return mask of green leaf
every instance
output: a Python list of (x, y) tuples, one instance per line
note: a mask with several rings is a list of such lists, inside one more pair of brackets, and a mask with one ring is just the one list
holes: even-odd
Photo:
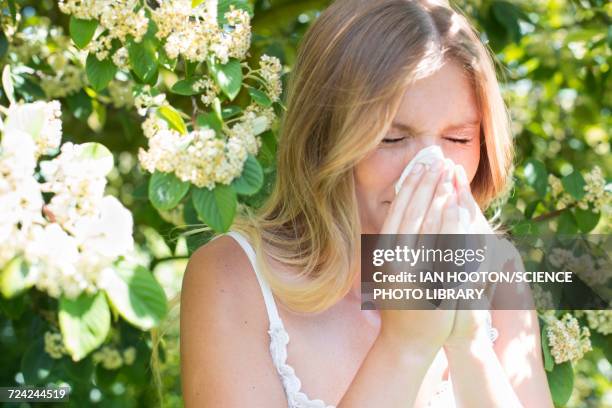
[(548, 343), (548, 338), (546, 333), (547, 331), (547, 325), (544, 323), (541, 328), (541, 341), (544, 364), (545, 371), (552, 371), (554, 367), (554, 360), (551, 354), (550, 349)]
[(76, 118), (82, 121), (86, 121), (89, 116), (92, 112), (93, 108), (91, 99), (83, 89), (82, 89), (77, 92), (69, 95), (66, 97), (66, 101), (70, 110)]
[(537, 200), (530, 202), (526, 207), (524, 211), (524, 215), (526, 219), (528, 219), (532, 218), (535, 211), (538, 205), (541, 201), (540, 200)]
[(142, 41), (138, 43), (131, 41), (128, 44), (128, 52), (131, 68), (141, 80), (146, 83), (153, 83), (157, 80), (158, 68), (155, 46), (152, 41), (148, 40), (145, 36)]
[(97, 27), (98, 27), (98, 20), (86, 20), (77, 18), (73, 15), (70, 19), (69, 26), (69, 30), (71, 38), (78, 48), (82, 49), (86, 47), (89, 43), (93, 37)]
[(80, 360), (103, 343), (110, 329), (110, 313), (107, 301), (103, 292), (99, 292), (94, 295), (82, 294), (77, 299), (69, 299), (63, 296), (59, 299), (59, 323), (65, 346), (74, 361)]
[(524, 173), (527, 182), (530, 186), (534, 188), (537, 193), (540, 197), (544, 197), (546, 194), (548, 182), (548, 174), (545, 165), (541, 162), (532, 158), (527, 160), (524, 168)]
[(205, 188), (199, 188), (194, 190), (192, 196), (193, 203), (200, 220), (204, 222), (218, 232), (226, 232), (231, 225), (236, 211), (237, 203), (236, 191), (230, 186), (221, 184), (217, 184), (213, 190)]
[(270, 129), (261, 135), (262, 144), (257, 156), (258, 161), (264, 166), (262, 167), (268, 167), (273, 165), (275, 161), (276, 150), (277, 146), (276, 138), (274, 134)]
[(26, 310), (26, 307), (29, 311), (31, 304), (31, 300), (27, 292), (19, 296), (10, 299), (6, 299), (2, 296), (0, 296), (0, 311), (7, 317), (12, 320), (18, 320)]
[(114, 161), (113, 156), (109, 149), (103, 145), (99, 143), (95, 142), (88, 142), (80, 145), (81, 151), (79, 155), (75, 156), (76, 159), (87, 161), (95, 161), (99, 169), (106, 175), (112, 170)]
[(196, 95), (201, 93), (200, 89), (195, 91), (194, 86), (196, 82), (204, 78), (201, 76), (195, 76), (190, 78), (178, 81), (172, 86), (171, 91), (176, 94), (187, 96)]
[(598, 332), (593, 330), (591, 333), (590, 337), (593, 347), (601, 349), (606, 358), (610, 362), (612, 362), (612, 334), (604, 335)]
[(2, 30), (0, 30), (0, 59), (5, 55), (8, 50), (9, 44), (7, 39), (6, 36)]
[(199, 113), (196, 119), (196, 122), (199, 127), (205, 127), (209, 128), (213, 130), (218, 134), (220, 134), (222, 129), (222, 123), (219, 119), (215, 112), (209, 112), (205, 113)]
[(35, 339), (26, 350), (21, 360), (21, 365), (20, 367), (26, 384), (36, 385), (44, 383), (49, 377), (53, 369), (55, 362), (50, 355), (46, 353), (44, 345), (44, 339), (42, 336)]
[(594, 229), (597, 225), (599, 221), (601, 216), (601, 212), (594, 212), (589, 209), (584, 210), (580, 208), (575, 208), (575, 219), (579, 229), (583, 232), (587, 233)]
[(238, 194), (249, 195), (255, 194), (260, 189), (263, 184), (263, 180), (264, 178), (261, 166), (255, 157), (249, 154), (244, 164), (242, 174), (237, 178), (232, 181), (231, 185)]
[(196, 7), (205, 1), (206, 0), (192, 0), (192, 8), (195, 8)]
[(217, 115), (217, 119), (220, 121), (223, 121), (223, 117), (222, 113), (221, 102), (219, 98), (220, 97), (215, 97), (212, 104), (213, 112)]
[(242, 77), (243, 79), (241, 68), (240, 61), (234, 58), (230, 58), (226, 64), (218, 64), (213, 55), (208, 60), (208, 69), (215, 81), (224, 93), (230, 100), (234, 100), (241, 88), (242, 84)]
[(2, 84), (5, 94), (7, 98), (11, 104), (15, 103), (14, 86), (11, 72), (11, 68), (9, 64), (6, 64), (2, 71)]
[(563, 362), (565, 363), (555, 365), (551, 372), (546, 372), (551, 393), (554, 402), (556, 406), (564, 406), (570, 398), (573, 389), (574, 375), (572, 367), (570, 362)]
[(560, 234), (576, 234), (578, 231), (578, 227), (576, 223), (575, 219), (571, 211), (567, 210), (562, 212), (558, 218), (557, 233)]
[(159, 116), (166, 120), (171, 127), (178, 131), (182, 134), (186, 134), (187, 130), (186, 125), (178, 111), (172, 107), (168, 105), (164, 105), (159, 108), (157, 112)]
[(520, 15), (520, 11), (515, 4), (505, 1), (494, 1), (492, 4), (492, 10), (496, 20), (500, 22), (505, 28), (507, 33), (509, 34), (513, 41), (517, 42), (520, 40), (521, 34), (518, 20)]
[(105, 88), (114, 77), (117, 70), (117, 68), (109, 58), (101, 61), (93, 54), (88, 54), (86, 61), (86, 71), (87, 77), (93, 89), (99, 91)]
[(238, 106), (234, 105), (230, 105), (222, 108), (221, 114), (223, 119), (228, 119), (239, 114), (243, 110)]
[(27, 264), (22, 257), (15, 257), (6, 264), (0, 272), (0, 291), (4, 297), (11, 298), (20, 294), (32, 286), (34, 282), (28, 279), (29, 269)]
[(272, 104), (272, 102), (267, 95), (263, 92), (255, 88), (249, 87), (248, 91), (253, 101), (262, 106), (266, 107), (270, 107)]
[(167, 299), (163, 289), (149, 270), (141, 266), (131, 267), (124, 265), (119, 265), (113, 269), (113, 273), (109, 273), (105, 282), (105, 290), (110, 301), (124, 319), (142, 330), (149, 330), (158, 325), (167, 313)]
[(169, 210), (175, 208), (187, 193), (190, 187), (190, 183), (181, 180), (171, 173), (156, 172), (150, 177), (148, 192), (149, 199), (155, 208), (159, 210)]
[(579, 171), (573, 171), (572, 173), (562, 178), (561, 181), (563, 185), (566, 190), (571, 196), (577, 200), (581, 200), (585, 194), (584, 187), (586, 183), (582, 175)]

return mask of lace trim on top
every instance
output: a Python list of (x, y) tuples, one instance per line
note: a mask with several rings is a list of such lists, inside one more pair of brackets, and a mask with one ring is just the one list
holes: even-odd
[[(270, 324), (268, 332), (270, 337), (270, 351), (273, 362), (281, 379), (288, 401), (288, 408), (337, 408), (332, 405), (328, 405), (320, 399), (311, 400), (304, 392), (300, 391), (302, 385), (300, 380), (297, 376), (293, 367), (287, 364), (287, 346), (290, 340), (289, 335), (285, 329), (275, 304), (271, 290), (265, 280), (261, 277), (256, 264), (256, 254), (247, 239), (240, 233), (236, 231), (230, 231), (226, 234), (232, 236), (241, 246), (246, 253), (252, 265), (263, 294), (266, 308), (269, 318)], [(450, 379), (441, 382), (435, 394), (428, 402), (428, 407), (440, 407), (449, 408), (455, 406)], [(489, 312), (487, 320), (489, 331), (489, 338), (493, 342), (497, 339), (498, 331), (491, 325), (491, 316)]]
[(268, 332), (270, 336), (270, 351), (273, 362), (281, 379), (288, 401), (288, 408), (335, 408), (334, 406), (325, 404), (325, 402), (319, 399), (311, 400), (304, 392), (300, 391), (302, 385), (300, 380), (297, 376), (293, 367), (287, 364), (287, 345), (289, 341), (289, 335), (285, 329), (275, 304), (271, 290), (265, 281), (260, 275), (256, 263), (256, 259), (254, 250), (244, 236), (240, 233), (236, 231), (229, 231), (227, 234), (233, 237), (239, 243), (246, 253), (254, 269), (263, 293), (266, 309), (268, 313), (270, 324)]

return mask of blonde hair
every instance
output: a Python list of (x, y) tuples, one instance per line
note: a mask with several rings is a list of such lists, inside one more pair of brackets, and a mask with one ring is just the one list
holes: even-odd
[[(464, 16), (444, 2), (407, 0), (338, 0), (329, 6), (308, 29), (299, 48), (296, 62), (289, 81), (285, 115), (281, 120), (276, 180), (272, 193), (260, 209), (242, 207), (230, 229), (246, 234), (255, 249), (260, 270), (278, 299), (291, 310), (298, 312), (321, 312), (346, 296), (352, 285), (359, 255), (361, 225), (358, 213), (353, 174), (355, 164), (376, 147), (389, 127), (407, 86), (438, 69), (449, 58), (459, 62), (470, 75), (482, 117), (481, 135), (483, 139), (480, 163), (471, 186), (474, 197), (483, 210), (508, 193), (513, 169), (513, 151), (509, 116), (501, 95), (491, 51), (482, 44), (475, 30)], [(271, 270), (263, 254), (299, 272), (291, 276), (283, 276)]]

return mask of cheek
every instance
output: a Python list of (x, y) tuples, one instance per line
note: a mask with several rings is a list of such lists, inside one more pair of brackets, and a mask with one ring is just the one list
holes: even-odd
[(354, 170), (354, 174), (357, 194), (361, 197), (367, 197), (371, 200), (376, 200), (380, 201), (382, 194), (390, 188), (400, 175), (403, 168), (403, 156), (395, 152), (382, 150), (378, 150), (374, 152), (357, 164)]

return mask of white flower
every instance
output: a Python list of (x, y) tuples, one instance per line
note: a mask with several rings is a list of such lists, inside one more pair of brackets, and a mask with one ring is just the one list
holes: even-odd
[(26, 133), (32, 137), (36, 144), (36, 156), (53, 153), (58, 148), (61, 141), (62, 132), (61, 113), (61, 108), (58, 101), (45, 102), (41, 101), (25, 104), (12, 104), (9, 109), (4, 129), (5, 134), (11, 135), (20, 132)]
[(547, 336), (551, 353), (557, 365), (567, 361), (576, 361), (583, 357), (583, 354), (591, 350), (590, 334), (588, 327), (580, 327), (577, 319), (567, 312), (561, 319), (558, 319), (552, 314), (546, 317), (547, 329)]
[(132, 235), (133, 231), (133, 220), (131, 212), (124, 207), (114, 196), (105, 196), (102, 200), (99, 207), (100, 213), (94, 216), (80, 218), (75, 224), (74, 234), (81, 246), (87, 248), (88, 251), (94, 251), (111, 259), (114, 259), (132, 250), (134, 244)]

